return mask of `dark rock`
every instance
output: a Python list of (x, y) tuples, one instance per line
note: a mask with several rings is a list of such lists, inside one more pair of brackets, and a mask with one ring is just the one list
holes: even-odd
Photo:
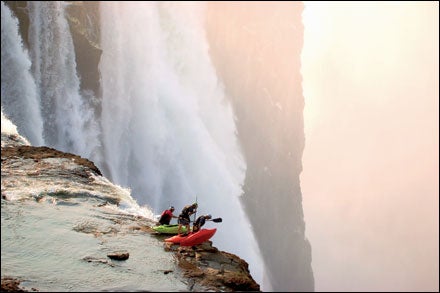
[[(81, 165), (88, 168), (96, 174), (102, 176), (101, 171), (95, 166), (93, 162), (79, 156), (69, 153), (62, 152), (52, 148), (46, 147), (20, 146), (15, 147), (2, 147), (1, 151), (1, 155), (2, 161), (9, 157), (19, 157), (23, 159), (32, 159), (36, 161), (47, 158), (64, 158), (73, 160), (76, 164)], [(89, 176), (85, 174), (80, 175), (87, 177)]]
[(166, 251), (173, 251), (177, 257), (179, 266), (182, 270), (185, 277), (189, 279), (190, 291), (197, 291), (198, 289), (205, 288), (215, 291), (260, 291), (260, 285), (251, 277), (248, 267), (248, 263), (237, 256), (233, 254), (218, 250), (216, 247), (212, 246), (212, 241), (207, 241), (201, 244), (191, 247), (183, 247), (166, 241), (164, 245)]
[(3, 277), (1, 280), (1, 291), (4, 292), (27, 292), (27, 291), (19, 287), (20, 281), (17, 279), (9, 277)]
[[(100, 83), (99, 64), (102, 53), (99, 43), (100, 43), (100, 30), (99, 26), (100, 22), (99, 13), (99, 1), (73, 1), (66, 9), (66, 14), (69, 24), (75, 50), (75, 54), (78, 72), (80, 76), (81, 88), (84, 91), (93, 91), (93, 96), (98, 97), (100, 96)], [(97, 106), (94, 111), (98, 111)]]
[(117, 251), (119, 252), (108, 253), (107, 255), (110, 259), (119, 260), (125, 260), (129, 258), (129, 253), (125, 251)]

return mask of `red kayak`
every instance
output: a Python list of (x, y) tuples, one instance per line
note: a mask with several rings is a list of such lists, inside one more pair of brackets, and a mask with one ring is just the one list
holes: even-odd
[(169, 238), (167, 238), (163, 241), (169, 242), (173, 242), (172, 243), (178, 244), (184, 239), (187, 237), (188, 237), (188, 235), (184, 236), (178, 235), (176, 235)]
[(180, 245), (183, 246), (191, 246), (200, 244), (208, 240), (215, 234), (216, 230), (216, 228), (212, 228), (214, 229), (202, 229), (198, 232), (189, 234), (189, 235), (182, 240), (180, 241)]
[(195, 233), (190, 233), (190, 234), (186, 236), (176, 235), (169, 238), (167, 238), (163, 241), (179, 244), (179, 242), (181, 246), (191, 246), (200, 244), (208, 240), (215, 234), (216, 230), (216, 228), (212, 229), (202, 229)]

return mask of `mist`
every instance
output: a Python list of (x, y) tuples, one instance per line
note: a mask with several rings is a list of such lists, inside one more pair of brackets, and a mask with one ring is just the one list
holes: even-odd
[(306, 140), (301, 181), (307, 235), (312, 245), (312, 261), (316, 291), (439, 291), (439, 156), (439, 84), (438, 79), (439, 33), (438, 2), (370, 3), (306, 2), (303, 17), (305, 29), (302, 56), (303, 87), (305, 103), (304, 118)]

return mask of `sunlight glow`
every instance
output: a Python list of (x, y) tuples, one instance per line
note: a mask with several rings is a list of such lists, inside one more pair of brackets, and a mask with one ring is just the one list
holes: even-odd
[(438, 173), (439, 93), (438, 2), (306, 2), (303, 17), (305, 29), (302, 56), (303, 93), (305, 101), (304, 116), (306, 144), (303, 156), (303, 171), (301, 181), (307, 236), (311, 240), (316, 291), (438, 291), (439, 270), (438, 259), (439, 232), (438, 220), (439, 192)]

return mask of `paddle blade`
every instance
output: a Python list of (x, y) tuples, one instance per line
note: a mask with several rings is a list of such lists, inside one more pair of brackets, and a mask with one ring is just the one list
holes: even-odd
[(218, 222), (222, 222), (222, 218), (215, 218), (213, 219), (212, 220), (212, 221), (218, 223)]

